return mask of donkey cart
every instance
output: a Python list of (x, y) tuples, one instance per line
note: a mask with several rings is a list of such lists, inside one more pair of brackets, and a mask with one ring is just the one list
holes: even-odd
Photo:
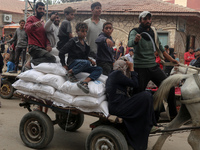
[[(102, 113), (92, 112), (89, 113), (80, 111), (79, 109), (72, 107), (63, 107), (55, 106), (52, 101), (41, 99), (15, 92), (15, 96), (16, 96), (22, 99), (23, 103), (20, 103), (20, 106), (28, 109), (29, 113), (25, 114), (20, 123), (19, 131), (21, 138), (25, 145), (31, 148), (38, 149), (46, 147), (51, 141), (53, 137), (54, 133), (54, 129), (53, 125), (58, 124), (61, 129), (73, 132), (80, 128), (82, 126), (84, 119), (84, 114), (100, 118), (99, 120), (89, 125), (92, 129), (92, 130), (87, 138), (85, 146), (87, 150), (107, 149), (124, 150), (128, 150), (128, 145), (126, 140), (124, 136), (124, 133), (122, 125), (122, 119), (115, 116), (111, 116), (107, 117)], [(37, 105), (49, 108), (55, 113), (56, 119), (52, 121), (49, 116), (41, 111), (32, 111), (31, 105)]]

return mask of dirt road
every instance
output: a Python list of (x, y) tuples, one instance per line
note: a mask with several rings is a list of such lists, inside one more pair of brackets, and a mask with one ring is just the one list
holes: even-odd
[[(19, 132), (19, 125), (22, 117), (27, 113), (28, 113), (27, 109), (26, 109), (19, 107), (20, 100), (15, 98), (14, 98), (10, 100), (1, 99), (0, 97), (0, 100), (2, 104), (2, 108), (0, 108), (0, 150), (30, 150), (30, 148), (26, 147), (23, 143), (20, 137)], [(85, 114), (85, 120), (83, 125), (80, 129), (75, 132), (65, 132), (57, 125), (54, 126), (54, 135), (53, 139), (49, 145), (44, 149), (46, 150), (84, 150), (85, 141), (91, 130), (89, 127), (89, 124), (97, 120), (98, 120), (98, 118), (87, 116)], [(191, 148), (187, 142), (187, 137), (189, 134), (189, 132), (185, 132), (187, 133), (175, 134), (172, 137), (168, 138), (162, 150), (191, 150)], [(150, 150), (158, 137), (159, 136), (150, 136), (149, 139), (149, 143), (148, 150)], [(47, 112), (51, 118), (54, 119), (54, 115), (56, 115), (51, 111)]]

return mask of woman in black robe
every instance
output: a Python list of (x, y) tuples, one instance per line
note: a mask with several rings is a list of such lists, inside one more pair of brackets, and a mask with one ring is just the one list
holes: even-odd
[[(115, 62), (114, 66), (114, 70), (116, 70), (109, 74), (106, 84), (106, 89), (108, 104), (109, 112), (111, 115), (115, 115), (121, 118), (123, 118), (123, 122), (125, 126), (126, 131), (127, 139), (129, 143), (134, 149), (135, 150), (145, 150), (147, 149), (148, 141), (148, 137), (151, 129), (153, 125), (153, 122), (152, 122), (154, 114), (153, 105), (153, 99), (152, 94), (146, 91), (136, 94), (131, 97), (128, 96), (127, 91), (127, 87), (132, 87), (137, 88), (138, 86), (137, 74), (133, 69), (133, 64), (127, 61), (119, 60)], [(127, 68), (130, 72), (131, 78), (126, 77)]]

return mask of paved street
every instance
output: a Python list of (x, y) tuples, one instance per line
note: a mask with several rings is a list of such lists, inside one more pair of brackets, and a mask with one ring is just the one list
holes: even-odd
[[(19, 133), (19, 124), (22, 117), (28, 112), (26, 109), (19, 107), (20, 100), (18, 99), (14, 98), (10, 100), (0, 99), (0, 100), (2, 104), (2, 108), (0, 108), (0, 150), (28, 150), (31, 148), (26, 147), (21, 140)], [(97, 120), (98, 118), (87, 116), (85, 116), (85, 120), (83, 126), (76, 132), (65, 132), (57, 125), (54, 126), (54, 135), (53, 139), (49, 145), (44, 149), (48, 150), (84, 150), (85, 141), (91, 130), (89, 127), (89, 124)], [(168, 138), (162, 150), (191, 150), (191, 148), (187, 142), (187, 137), (189, 133), (187, 131), (186, 133), (176, 134), (175, 133), (172, 137)], [(150, 150), (158, 137), (159, 136), (151, 136), (149, 139), (149, 145), (148, 150)], [(49, 111), (49, 115), (53, 120), (55, 114), (51, 111)]]

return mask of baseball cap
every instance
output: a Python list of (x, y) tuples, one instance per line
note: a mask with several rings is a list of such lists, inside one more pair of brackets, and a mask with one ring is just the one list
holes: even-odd
[(142, 11), (144, 12), (140, 13), (139, 17), (139, 21), (141, 18), (144, 18), (148, 15), (150, 15), (150, 18), (152, 16), (150, 12), (148, 11)]
[(194, 50), (194, 52), (200, 51), (200, 48), (196, 48), (198, 49)]
[(130, 48), (129, 52), (132, 51), (133, 52), (135, 50), (131, 49)]

